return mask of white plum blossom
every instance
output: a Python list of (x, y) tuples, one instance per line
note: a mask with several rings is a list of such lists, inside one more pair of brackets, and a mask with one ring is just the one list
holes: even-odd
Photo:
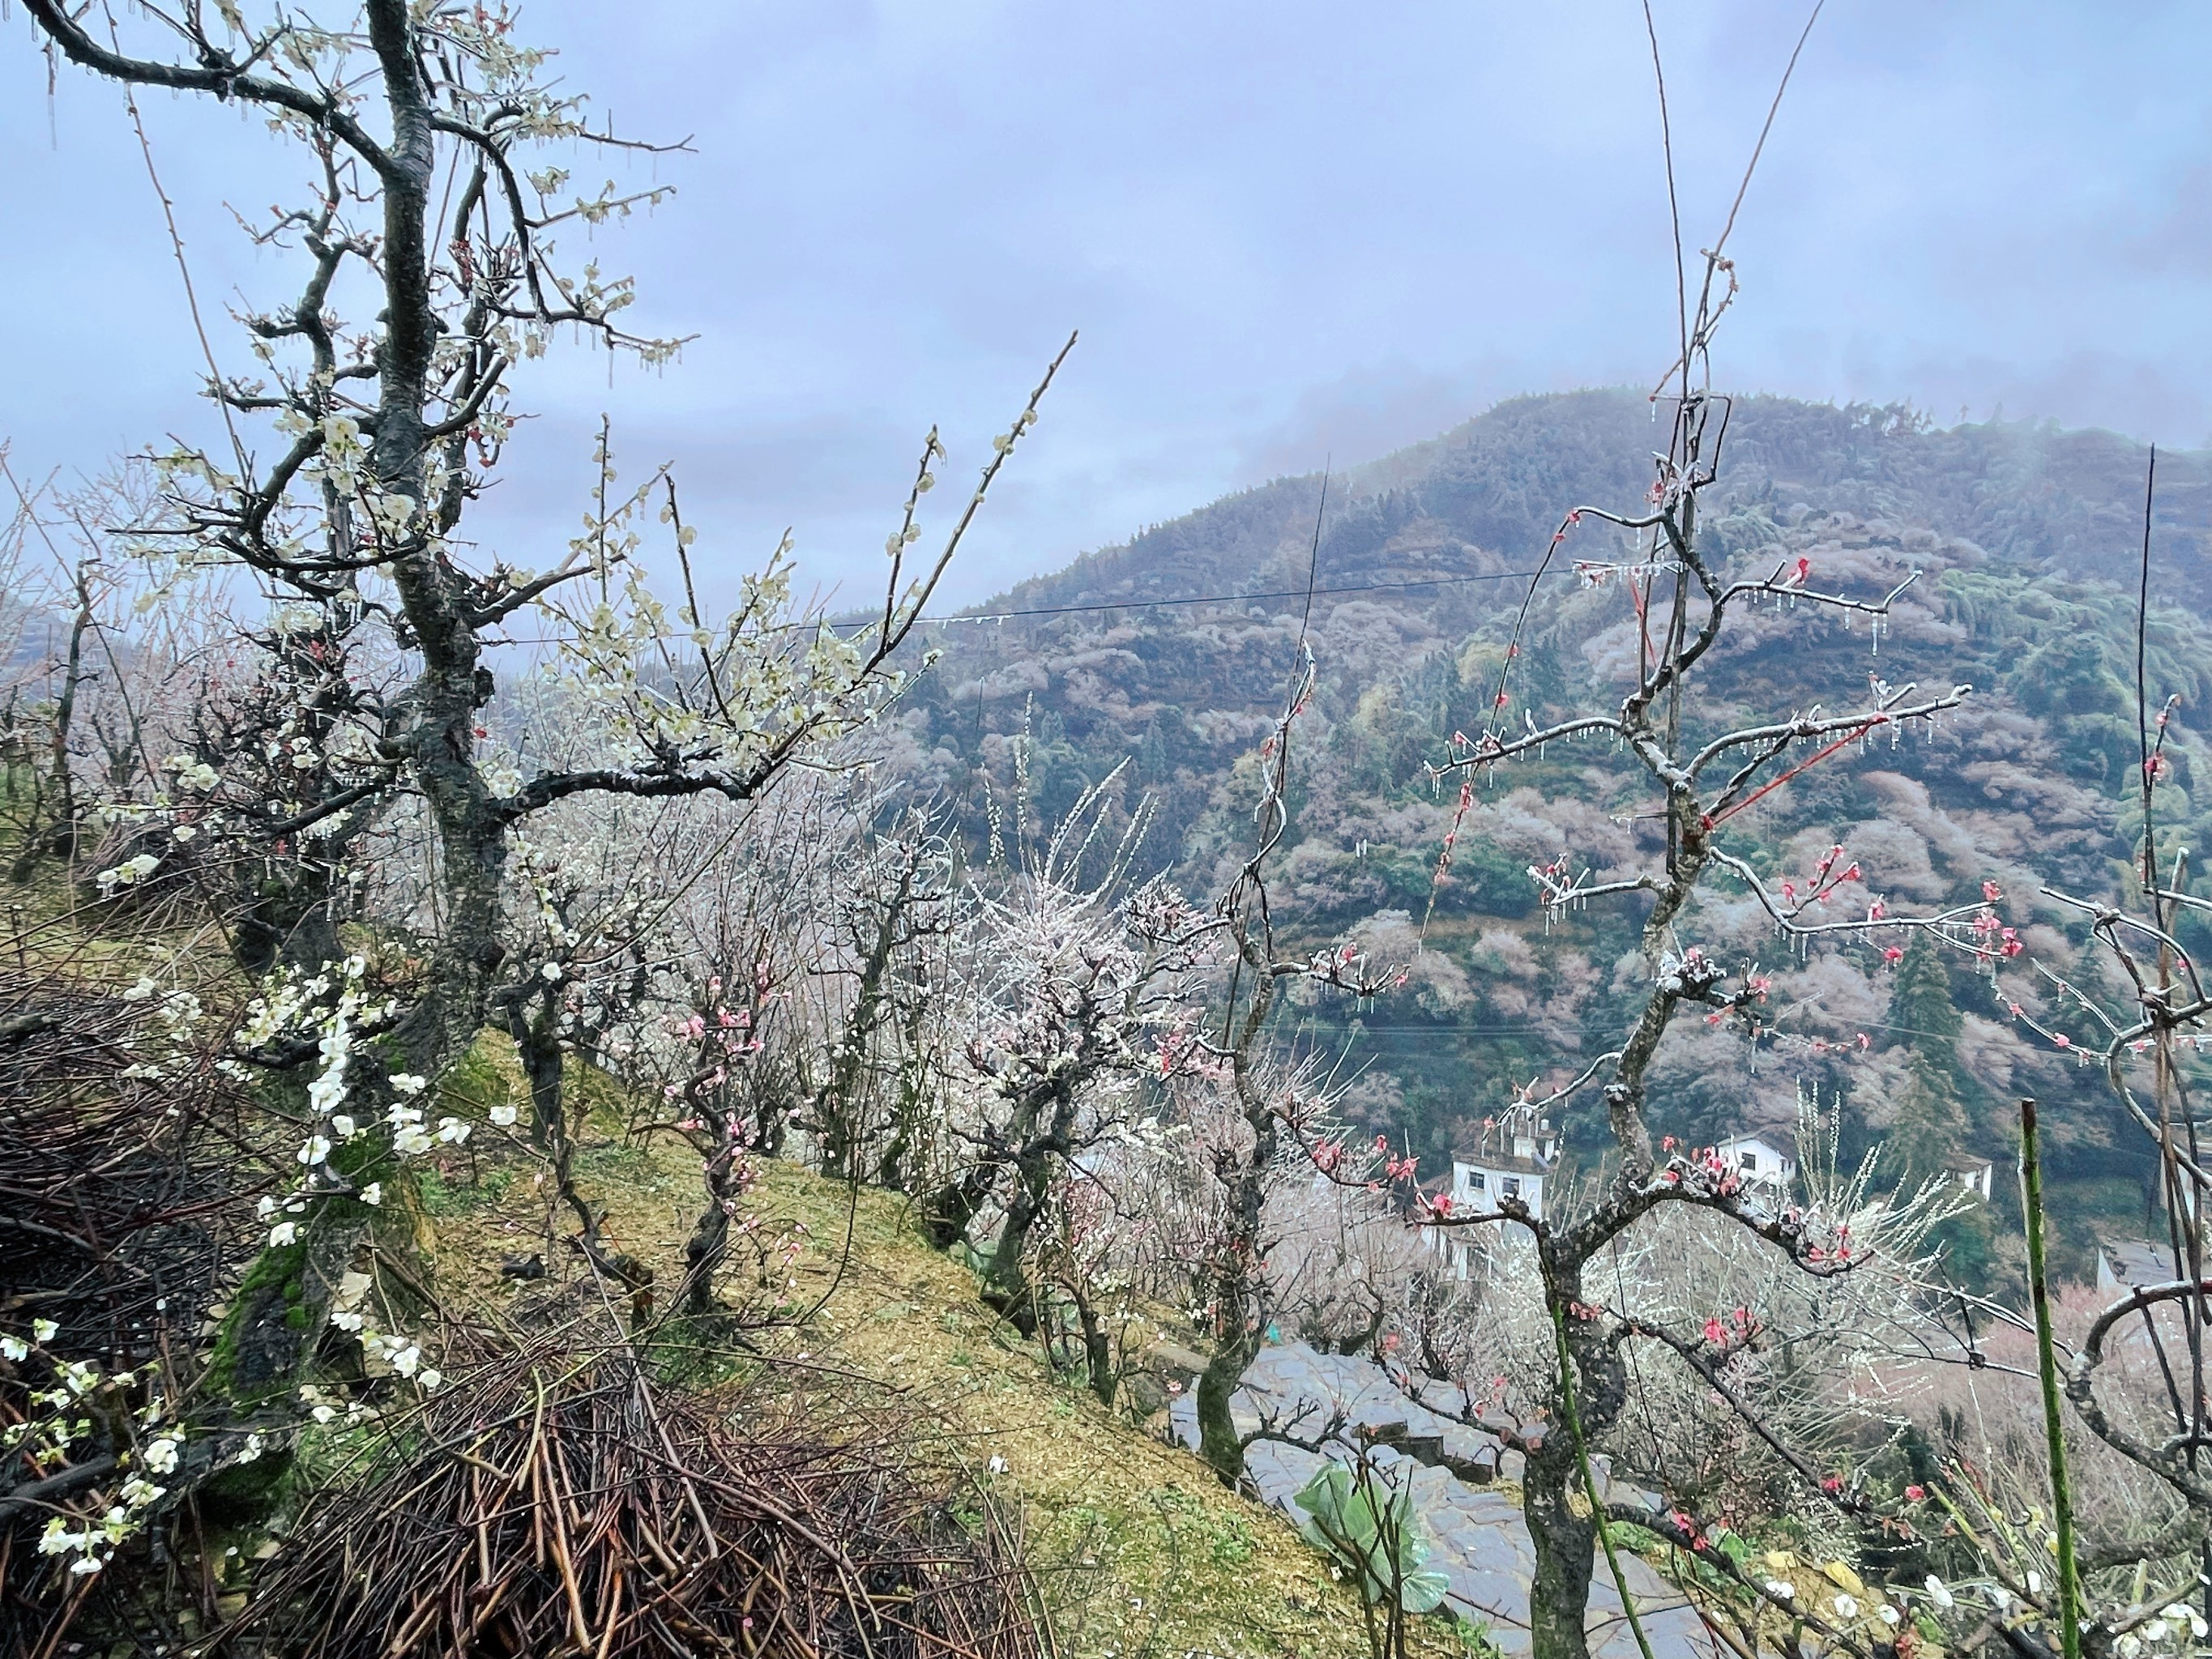
[(160, 860), (157, 855), (142, 853), (97, 874), (97, 884), (103, 895), (111, 895), (117, 888), (135, 885), (152, 874), (159, 867)]
[(332, 1142), (324, 1134), (315, 1133), (309, 1136), (296, 1154), (298, 1162), (311, 1166), (320, 1164), (326, 1161), (332, 1148)]
[(422, 1364), (423, 1357), (419, 1346), (404, 1336), (384, 1333), (373, 1333), (363, 1339), (364, 1353), (371, 1362), (384, 1364), (403, 1377), (413, 1376)]
[(518, 1120), (518, 1111), (516, 1107), (509, 1102), (502, 1102), (491, 1108), (489, 1115), (489, 1120), (495, 1127), (504, 1128), (513, 1127)]
[[(112, 1491), (93, 1495), (100, 1517), (64, 1514), (51, 1516), (38, 1541), (39, 1553), (51, 1557), (75, 1556), (67, 1571), (81, 1577), (100, 1571), (118, 1546), (143, 1527), (146, 1514), (167, 1495), (167, 1488), (146, 1477), (172, 1473), (178, 1465), (178, 1437), (173, 1430), (147, 1443), (134, 1460), (129, 1454), (118, 1460), (128, 1472)], [(104, 1385), (118, 1391), (140, 1381), (135, 1370), (123, 1370), (104, 1378), (97, 1364), (73, 1361), (62, 1368), (60, 1387), (31, 1397), (58, 1414), (47, 1419), (33, 1416), (10, 1432), (4, 1443), (33, 1457), (34, 1464), (49, 1465), (89, 1427), (81, 1416), (83, 1398)], [(151, 1427), (165, 1415), (165, 1401), (157, 1394), (131, 1415), (143, 1426)], [(53, 1322), (39, 1319), (33, 1328), (41, 1344), (58, 1333)]]
[(350, 1051), (350, 1039), (342, 1022), (319, 1043), (325, 1062), (325, 1069), (310, 1083), (307, 1099), (310, 1109), (320, 1115), (331, 1113), (343, 1100), (346, 1091), (346, 1072)]
[(410, 1098), (422, 1093), (428, 1085), (428, 1079), (421, 1075), (408, 1073), (395, 1073), (388, 1079), (394, 1092), (403, 1097)]
[(295, 1243), (297, 1234), (297, 1224), (290, 1221), (284, 1221), (277, 1224), (270, 1229), (268, 1239), (270, 1248), (280, 1248), (290, 1245)]
[(382, 1193), (380, 1182), (372, 1182), (360, 1191), (358, 1196), (363, 1204), (374, 1207), (380, 1206)]
[(465, 1141), (471, 1132), (471, 1126), (461, 1119), (448, 1115), (440, 1120), (437, 1133), (437, 1139), (448, 1144), (458, 1145)]

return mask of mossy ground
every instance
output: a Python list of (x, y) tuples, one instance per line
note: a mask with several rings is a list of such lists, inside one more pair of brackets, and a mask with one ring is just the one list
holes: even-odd
[[(1193, 1455), (1160, 1438), (1158, 1428), (1109, 1411), (978, 1301), (974, 1274), (924, 1243), (908, 1207), (896, 1195), (829, 1182), (793, 1164), (769, 1159), (748, 1201), (765, 1255), (738, 1245), (726, 1274), (725, 1299), (787, 1321), (744, 1336), (842, 1401), (870, 1393), (911, 1427), (925, 1459), (964, 1473), (1021, 1531), (1059, 1652), (1085, 1656), (1363, 1656), (1367, 1647), (1357, 1602), (1318, 1556), (1277, 1513), (1226, 1492)], [(524, 1156), (483, 1121), (476, 1134), (422, 1183), (441, 1298), (501, 1307), (528, 1292), (498, 1274), (501, 1259), (544, 1249), (549, 1190)], [(604, 1116), (578, 1166), (589, 1197), (609, 1206), (609, 1231), (620, 1248), (652, 1265), (664, 1294), (676, 1282), (700, 1195), (696, 1160), (672, 1135), (624, 1144)], [(679, 1331), (662, 1356), (693, 1370), (743, 1372), (759, 1362), (708, 1337), (688, 1349)], [(506, 1069), (505, 1045), (488, 1038), (441, 1109), (471, 1115), (487, 1069)], [(1425, 1652), (1459, 1652), (1455, 1627), (1435, 1620), (1419, 1621)], [(799, 1248), (787, 1267), (776, 1246), (787, 1237)]]

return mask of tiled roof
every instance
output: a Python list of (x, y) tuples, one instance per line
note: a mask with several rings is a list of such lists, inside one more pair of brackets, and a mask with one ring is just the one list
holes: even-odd
[(2171, 1255), (2166, 1249), (2142, 1241), (2101, 1242), (2100, 1249), (2114, 1277), (2124, 1284), (2134, 1285), (2163, 1283), (2173, 1278)]

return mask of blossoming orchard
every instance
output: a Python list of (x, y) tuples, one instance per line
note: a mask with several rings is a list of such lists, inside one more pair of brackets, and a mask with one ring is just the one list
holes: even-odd
[[(1784, 100), (1779, 89), (1725, 221), (1679, 278), (1670, 366), (1650, 391), (1524, 400), (1377, 466), (1274, 482), (962, 612), (945, 598), (1085, 365), (1071, 332), (1034, 340), (1000, 428), (917, 432), (860, 601), (814, 600), (804, 530), (749, 562), (723, 506), (605, 416), (556, 456), (563, 362), (678, 372), (689, 340), (640, 331), (619, 228), (676, 201), (692, 147), (622, 131), (506, 5), (365, 0), (320, 21), (279, 5), (84, 9), (24, 0), (26, 37), (56, 87), (100, 88), (151, 175), (195, 325), (168, 343), (204, 395), (198, 420), (76, 474), (23, 477), (0, 434), (0, 825), (8, 870), (0, 1033), (0, 1646), (26, 1655), (1284, 1655), (2141, 1659), (2212, 1650), (2202, 1088), (2212, 904), (2194, 867), (2207, 621), (2185, 563), (2157, 553), (2164, 488), (2201, 504), (2212, 466), (2130, 452), (2121, 584), (1970, 540), (1960, 427), (1715, 391), (1714, 343), (1740, 292), (1729, 239)], [(225, 177), (246, 285), (209, 306), (141, 104), (246, 118), (282, 181)], [(2064, 552), (2123, 523), (2094, 502), (2061, 521), (2049, 477), (1998, 515)], [(491, 510), (552, 468), (572, 533), (553, 545)]]

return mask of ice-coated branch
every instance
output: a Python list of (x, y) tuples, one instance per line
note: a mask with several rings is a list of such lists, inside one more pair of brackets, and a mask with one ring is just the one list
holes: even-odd
[[(70, 61), (125, 84), (207, 93), (224, 100), (234, 98), (289, 112), (333, 134), (380, 173), (391, 174), (401, 163), (359, 124), (337, 91), (319, 87), (311, 92), (276, 76), (252, 73), (252, 64), (273, 58), (289, 27), (281, 27), (255, 44), (242, 58), (215, 43), (204, 32), (188, 25), (182, 32), (197, 63), (187, 64), (133, 57), (99, 43), (82, 26), (76, 16), (54, 0), (24, 0), (29, 15)], [(372, 8), (404, 15), (404, 0), (372, 0)]]

